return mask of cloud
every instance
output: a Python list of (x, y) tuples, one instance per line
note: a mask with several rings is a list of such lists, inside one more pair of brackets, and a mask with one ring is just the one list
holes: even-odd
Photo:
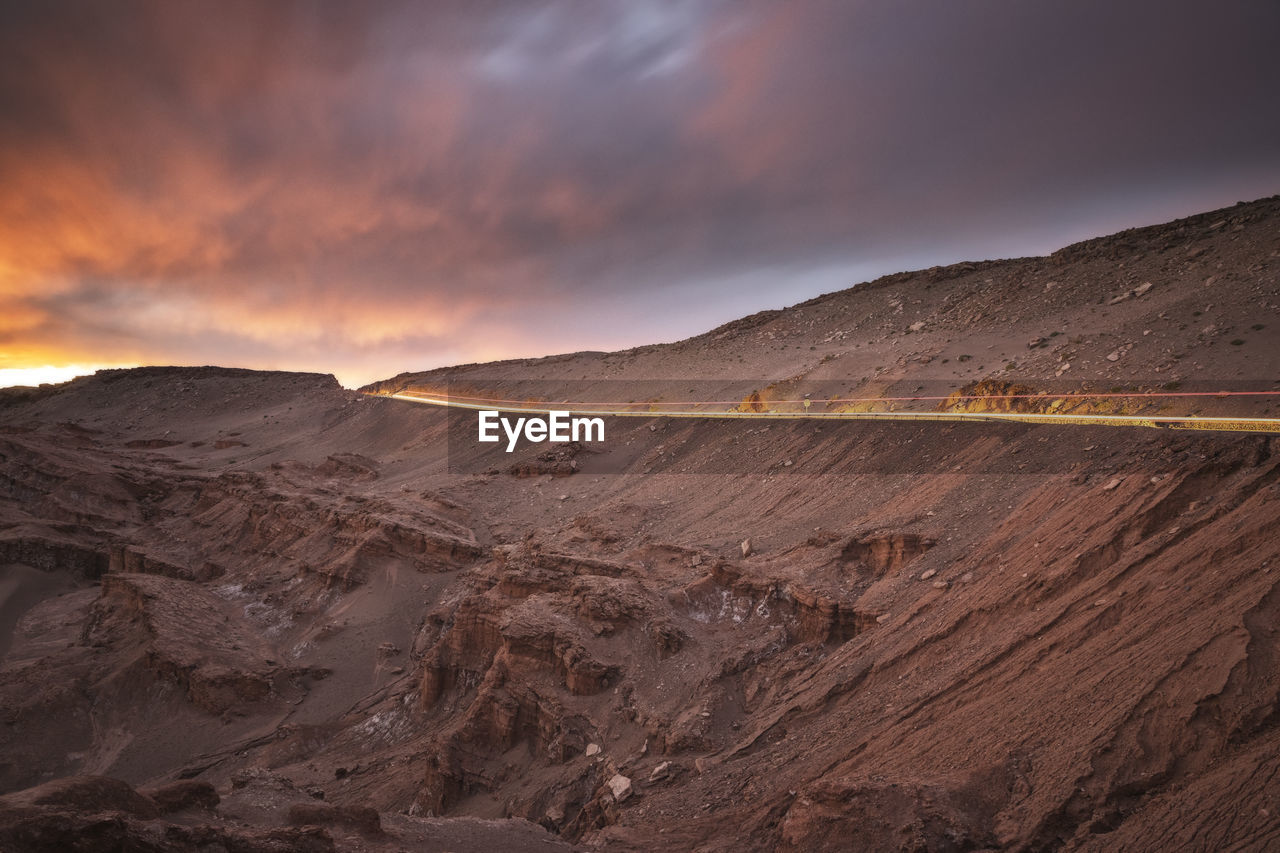
[(486, 3), (201, 3), (9, 4), (0, 19), (0, 368), (50, 363), (209, 362), (331, 370), (350, 382), (455, 360), (621, 346), (695, 333), (746, 310), (795, 302), (841, 279), (964, 257), (1046, 250), (1072, 238), (1280, 190), (1280, 117), (1271, 105), (1280, 68), (1269, 41), (1280, 20), (1272, 4), (1041, 2), (774, 3), (623, 0)]

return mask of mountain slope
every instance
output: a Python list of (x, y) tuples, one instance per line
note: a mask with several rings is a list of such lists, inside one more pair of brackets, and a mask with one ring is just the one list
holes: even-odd
[[(761, 312), (684, 341), (610, 353), (584, 353), (456, 367), (398, 376), (363, 389), (377, 394), (417, 389), (495, 394), (535, 379), (565, 383), (584, 399), (626, 402), (639, 389), (668, 401), (692, 398), (680, 379), (703, 380), (695, 389), (703, 399), (739, 399), (758, 391), (767, 398), (897, 396), (922, 392), (943, 394), (978, 380), (1030, 382), (1048, 390), (1230, 386), (1247, 382), (1274, 389), (1280, 372), (1280, 348), (1273, 345), (1280, 328), (1280, 196), (1071, 245), (1047, 257), (962, 264), (888, 276), (779, 311)], [(1267, 411), (1265, 401), (1250, 411)]]
[[(1273, 199), (1028, 259), (893, 277), (666, 346), (400, 376), (359, 395), (322, 376), (178, 367), (104, 373), (0, 405), (0, 792), (0, 841), (21, 847), (55, 827), (106, 827), (146, 849), (195, 849), (197, 836), (254, 850), (307, 842), (317, 849), (486, 849), (819, 849), (856, 843), (869, 849), (1163, 849), (1193, 845), (1265, 850), (1280, 841), (1275, 624), (1280, 606), (1280, 444), (1271, 437), (1001, 423), (771, 422), (611, 418), (603, 444), (494, 453), (474, 443), (475, 417), (378, 397), (378, 393), (446, 384), (514, 396), (557, 384), (594, 399), (743, 397), (776, 383), (773, 398), (958, 387), (975, 380), (1150, 385), (1227, 378), (1273, 387), (1280, 203)], [(141, 800), (108, 782), (41, 783), (83, 774), (114, 777), (150, 794)], [(208, 783), (221, 801), (168, 792), (176, 780)], [(1125, 284), (1154, 286), (1110, 305)]]

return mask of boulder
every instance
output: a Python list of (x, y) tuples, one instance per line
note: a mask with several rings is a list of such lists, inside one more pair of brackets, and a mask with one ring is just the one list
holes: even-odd
[(606, 782), (606, 786), (615, 801), (621, 803), (631, 796), (633, 792), (631, 780), (627, 777), (620, 774), (616, 774)]

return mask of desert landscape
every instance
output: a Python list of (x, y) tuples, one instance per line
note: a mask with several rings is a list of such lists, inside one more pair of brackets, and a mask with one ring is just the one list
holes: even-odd
[(1070, 425), (609, 417), (605, 442), (497, 450), (456, 438), (474, 430), (475, 414), (391, 399), (396, 392), (468, 393), (500, 399), (587, 399), (629, 405), (729, 399), (764, 412), (778, 401), (862, 398), (966, 394), (922, 407), (997, 412), (1051, 404), (1002, 398), (1012, 388), (1065, 393), (1249, 389), (1253, 396), (1112, 398), (1094, 409), (1276, 418), (1280, 407), (1280, 196), (1068, 246), (1046, 257), (967, 263), (889, 276), (668, 344), (412, 372), (349, 391), (328, 375), (201, 367), (143, 367), (0, 394), (0, 849), (17, 851), (770, 850), (1265, 850), (1280, 846), (1280, 443), (1267, 434)]

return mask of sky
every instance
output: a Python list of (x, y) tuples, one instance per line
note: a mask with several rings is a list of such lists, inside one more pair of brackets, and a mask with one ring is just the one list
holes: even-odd
[(119, 364), (204, 364), (332, 372), (347, 386), (439, 365), (678, 340), (757, 310), (781, 307), (891, 272), (959, 261), (1046, 253), (1076, 240), (1280, 193), (1280, 4), (1266, 0), (774, 0), (566, 0), (383, 2), (0, 2), (0, 384), (32, 383)]

